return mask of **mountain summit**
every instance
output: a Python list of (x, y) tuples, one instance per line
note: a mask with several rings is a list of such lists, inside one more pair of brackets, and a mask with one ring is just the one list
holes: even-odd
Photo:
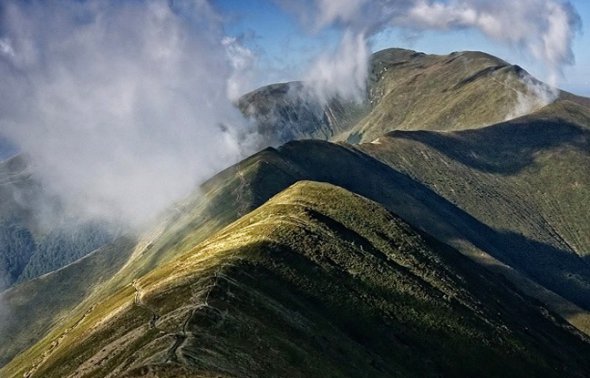
[[(244, 95), (237, 105), (274, 144), (215, 175), (139, 237), (121, 236), (64, 267), (13, 286), (0, 295), (8, 314), (0, 327), (0, 375), (9, 377), (262, 376), (495, 376), (582, 377), (590, 375), (590, 171), (590, 99), (549, 88), (518, 67), (481, 52), (461, 52), (440, 56), (390, 48), (372, 55), (367, 95), (362, 103), (314, 97), (303, 82), (275, 84)], [(5, 212), (21, 209), (6, 202)]]

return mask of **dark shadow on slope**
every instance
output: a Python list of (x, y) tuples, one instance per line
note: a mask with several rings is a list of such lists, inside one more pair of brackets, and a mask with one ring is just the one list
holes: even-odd
[(515, 174), (534, 164), (535, 160), (535, 155), (538, 151), (564, 146), (572, 147), (585, 153), (589, 152), (590, 132), (575, 124), (557, 118), (553, 119), (537, 119), (529, 120), (525, 119), (499, 124), (476, 130), (463, 131), (451, 133), (442, 133), (423, 131), (395, 131), (386, 135), (393, 138), (413, 140), (433, 148), (450, 158), (470, 167), (485, 172), (506, 175)]
[(289, 82), (269, 85), (255, 90), (242, 96), (239, 100), (237, 106), (244, 116), (254, 121), (257, 132), (264, 136), (266, 142), (272, 144), (280, 144), (291, 140), (312, 138), (317, 139), (326, 139), (345, 130), (350, 126), (354, 125), (359, 118), (366, 114), (367, 108), (366, 104), (358, 104), (335, 97), (330, 99), (325, 103), (314, 96), (302, 82)]
[[(471, 311), (456, 301), (448, 309), (436, 304), (439, 299), (426, 300), (417, 295), (418, 289), (405, 294), (389, 290), (385, 282), (395, 276), (386, 259), (367, 259), (358, 254), (344, 260), (352, 265), (371, 264), (375, 277), (348, 275), (348, 266), (339, 259), (314, 259), (314, 249), (284, 244), (262, 244), (245, 247), (249, 255), (262, 253), (263, 257), (257, 263), (243, 262), (223, 273), (226, 279), (218, 280), (209, 300), (219, 313), (226, 314), (220, 327), (217, 317), (209, 318), (207, 313), (195, 312), (189, 323), (192, 334), (200, 336), (185, 343), (185, 356), (207, 355), (197, 360), (199, 368), (239, 376), (247, 371), (255, 375), (290, 376), (289, 366), (297, 366), (307, 376), (430, 376), (435, 371), (441, 376), (522, 376), (525, 372), (514, 373), (514, 367), (526, 363), (514, 355), (500, 368), (493, 361), (500, 356), (492, 350), (498, 339), (490, 339), (484, 344), (449, 330), (424, 334), (425, 324), (421, 323), (421, 316), (434, 313), (438, 322), (443, 323), (449, 318), (459, 318), (467, 324), (480, 324), (481, 329), (488, 329)], [(559, 357), (541, 361), (536, 366), (569, 366), (568, 359), (575, 359), (588, 345), (576, 338), (565, 339), (555, 332), (554, 325), (541, 315), (536, 307), (539, 303), (518, 295), (518, 291), (502, 278), (481, 269), (451, 248), (433, 240), (427, 241), (443, 257), (442, 264), (452, 270), (448, 271), (439, 266), (422, 266), (424, 270), (431, 269), (439, 272), (438, 280), (452, 280), (456, 271), (465, 279), (461, 284), (483, 303), (485, 317), (493, 319), (498, 316), (508, 322), (517, 336), (529, 342), (524, 351), (541, 350), (549, 344), (561, 353)], [(403, 274), (404, 284), (430, 293), (432, 298), (440, 298), (440, 292), (419, 278)], [(415, 310), (416, 317), (397, 318), (390, 315), (403, 313), (408, 308)], [(267, 351), (284, 350), (265, 359)], [(228, 346), (234, 348), (226, 360)], [(245, 335), (257, 334), (256, 340)], [(359, 374), (359, 366), (365, 366), (363, 371)], [(542, 374), (528, 371), (533, 376)], [(585, 365), (583, 357), (578, 364)]]
[(585, 260), (576, 254), (559, 249), (547, 244), (532, 240), (520, 234), (512, 232), (493, 231), (492, 237), (497, 241), (498, 253), (494, 256), (511, 266), (519, 269), (539, 283), (557, 293), (568, 293), (564, 297), (586, 309), (590, 309), (590, 267)]
[[(527, 239), (520, 235), (497, 231), (487, 226), (420, 183), (350, 146), (318, 141), (290, 142), (279, 149), (268, 149), (225, 171), (203, 186), (205, 191), (208, 187), (222, 186), (204, 215), (179, 231), (181, 236), (213, 219), (226, 224), (238, 218), (236, 211), (236, 189), (239, 184), (239, 172), (243, 172), (243, 200), (247, 202), (245, 209), (251, 210), (297, 181), (308, 180), (329, 182), (378, 202), (413, 225), (439, 240), (448, 244), (454, 240), (466, 240), (523, 273), (529, 275), (532, 279), (586, 309), (590, 309), (590, 287), (582, 284), (590, 282), (590, 273), (585, 262), (576, 255)], [(71, 292), (70, 288), (83, 291), (97, 279), (87, 277), (81, 282), (81, 271), (68, 267), (62, 273), (68, 273), (68, 280), (63, 280), (61, 289), (77, 298), (84, 295)], [(115, 258), (117, 262), (102, 263), (109, 267), (109, 272), (103, 271), (103, 276), (111, 276), (111, 268), (116, 270), (128, 257), (119, 251), (116, 255), (100, 253), (93, 256)], [(42, 305), (36, 309), (47, 314), (40, 329), (45, 329), (55, 315), (51, 310), (56, 304), (38, 302)], [(69, 298), (49, 295), (39, 292), (32, 297), (56, 303)], [(157, 249), (173, 248), (178, 239), (164, 242), (163, 247)], [(161, 259), (153, 257), (154, 261), (146, 265), (154, 264)], [(19, 314), (13, 319), (26, 319), (26, 314), (21, 318)], [(18, 286), (20, 292), (27, 286)], [(121, 248), (123, 252), (133, 248)], [(47, 278), (58, 277), (54, 273)], [(5, 337), (10, 343), (15, 341)], [(246, 170), (248, 164), (252, 170)], [(92, 272), (101, 272), (88, 268)]]
[(277, 150), (282, 157), (298, 167), (300, 171), (306, 172), (306, 176), (298, 179), (327, 182), (344, 188), (380, 203), (411, 224), (442, 241), (448, 243), (454, 240), (467, 240), (480, 249), (527, 275), (540, 284), (582, 307), (590, 311), (590, 267), (576, 254), (541, 243), (511, 232), (506, 232), (493, 229), (459, 208), (424, 185), (359, 151), (346, 146), (317, 141), (290, 142)]

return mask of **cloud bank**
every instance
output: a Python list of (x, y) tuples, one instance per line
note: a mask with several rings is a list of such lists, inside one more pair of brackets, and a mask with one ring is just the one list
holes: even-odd
[(3, 1), (0, 6), (0, 134), (29, 154), (37, 174), (50, 192), (59, 194), (69, 208), (81, 214), (138, 226), (150, 220), (173, 201), (189, 193), (197, 184), (241, 157), (256, 145), (255, 138), (230, 100), (240, 88), (235, 72), (247, 69), (249, 55), (236, 41), (224, 40), (221, 18), (206, 1), (169, 1), (128, 2), (91, 0), (77, 2)]
[[(336, 28), (344, 31), (340, 46), (338, 51), (320, 56), (313, 65), (307, 77), (324, 92), (329, 87), (333, 93), (350, 95), (351, 81), (357, 92), (351, 98), (361, 97), (364, 88), (358, 85), (358, 72), (366, 69), (366, 62), (370, 55), (369, 38), (390, 28), (395, 28), (419, 33), (426, 30), (445, 31), (460, 29), (472, 29), (480, 32), (492, 40), (524, 51), (537, 60), (542, 61), (549, 73), (546, 79), (550, 85), (556, 85), (563, 66), (573, 63), (572, 41), (581, 24), (580, 18), (570, 2), (557, 0), (499, 0), (495, 1), (471, 0), (308, 0), (295, 4), (291, 1), (277, 0), (287, 9), (296, 13), (308, 28), (317, 31), (329, 28)], [(337, 74), (330, 71), (330, 67), (337, 67)], [(348, 77), (349, 81), (343, 81), (342, 77)]]
[[(263, 144), (250, 129), (232, 103), (257, 79), (256, 56), (236, 38), (227, 37), (223, 31), (223, 17), (205, 0), (161, 0), (120, 2), (115, 0), (61, 1), (52, 2), (7, 0), (0, 3), (0, 140), (7, 140), (29, 154), (38, 173), (50, 192), (59, 194), (69, 207), (92, 217), (118, 218), (125, 223), (139, 225), (149, 220), (175, 200), (189, 193), (198, 183)], [(364, 99), (371, 37), (392, 27), (410, 31), (466, 29), (477, 30), (494, 40), (523, 50), (544, 63), (550, 72), (549, 83), (554, 83), (562, 67), (573, 62), (571, 42), (581, 21), (570, 3), (557, 0), (488, 1), (478, 0), (306, 0), (298, 1), (276, 0), (289, 10), (296, 13), (309, 30), (337, 29), (342, 35), (339, 46), (316, 57), (303, 78), (320, 99), (339, 98), (359, 101)]]

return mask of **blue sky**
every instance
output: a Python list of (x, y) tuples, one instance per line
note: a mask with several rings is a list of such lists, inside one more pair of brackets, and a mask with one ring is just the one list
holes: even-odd
[[(303, 69), (318, 53), (337, 46), (339, 35), (338, 30), (330, 29), (315, 33), (305, 29), (294, 15), (286, 11), (274, 2), (267, 0), (215, 0), (214, 3), (227, 18), (225, 22), (226, 33), (233, 36), (241, 36), (245, 44), (259, 55), (259, 64), (268, 75), (268, 79), (262, 78), (263, 83), (281, 80), (299, 80)], [(509, 46), (492, 41), (476, 30), (466, 29), (444, 32), (436, 31), (432, 32), (426, 31), (414, 38), (409, 38), (408, 34), (396, 29), (390, 29), (377, 35), (371, 40), (374, 51), (389, 47), (399, 47), (437, 54), (446, 54), (453, 51), (470, 50), (479, 50), (487, 52), (521, 66), (540, 79), (546, 79), (547, 73), (542, 63), (537, 61), (525, 52)], [(575, 0), (571, 2), (582, 19), (582, 29), (573, 42), (575, 65), (563, 67), (563, 76), (558, 83), (560, 87), (578, 94), (590, 96), (590, 17), (590, 3), (586, 0)]]

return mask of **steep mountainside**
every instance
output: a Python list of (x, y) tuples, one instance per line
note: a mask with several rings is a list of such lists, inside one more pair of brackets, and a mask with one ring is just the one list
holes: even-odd
[[(334, 183), (378, 201), (424, 231), (449, 244), (507, 278), (527, 293), (544, 302), (579, 328), (589, 332), (587, 283), (590, 275), (586, 264), (556, 232), (544, 232), (549, 226), (542, 220), (565, 215), (569, 207), (553, 207), (546, 213), (527, 202), (529, 196), (517, 195), (527, 180), (563, 180), (578, 177), (586, 189), (588, 181), (585, 166), (575, 159), (559, 162), (557, 168), (552, 166), (554, 161), (541, 158), (559, 151), (565, 159), (570, 156), (587, 159), (588, 144), (587, 129), (572, 123), (583, 119), (571, 109), (557, 123), (534, 122), (534, 117), (475, 131), (458, 133), (470, 148), (458, 149), (456, 161), (441, 159), (442, 166), (431, 171), (425, 168), (436, 165), (420, 163), (423, 185), (405, 165), (417, 155), (424, 157), (435, 152), (406, 144), (409, 138), (384, 137), (386, 141), (354, 147), (315, 141), (292, 142), (278, 149), (267, 149), (217, 175), (203, 186), (204, 195), (178, 205), (174, 218), (140, 242), (134, 251), (125, 252), (131, 258), (111, 280), (95, 282), (97, 287), (72, 318), (81, 318), (88, 308), (129, 284), (134, 279), (177, 256), (183, 255), (206, 236), (263, 203), (274, 194), (300, 180), (309, 179)], [(31, 298), (16, 315), (17, 320), (31, 316), (51, 320), (51, 314), (65, 310), (59, 298), (48, 298), (42, 303), (22, 293), (11, 298)], [(499, 173), (471, 171), (461, 163), (460, 154), (465, 153), (463, 160), (473, 158), (473, 151), (488, 152), (485, 161), (494, 166)], [(463, 203), (437, 189), (442, 185), (434, 180), (447, 177), (466, 184), (457, 197), (466, 199)], [(508, 189), (513, 185), (512, 202), (503, 203), (503, 197), (481, 191), (489, 186)], [(511, 143), (498, 143), (496, 148), (485, 148), (493, 135), (500, 139), (508, 139), (507, 135), (520, 136), (518, 152)], [(3, 330), (31, 342), (29, 330), (23, 322), (17, 322), (12, 328)], [(560, 192), (563, 186), (555, 184), (554, 191), (547, 192), (542, 196), (573, 200), (572, 194)], [(580, 218), (572, 217), (569, 226), (583, 231), (585, 208), (582, 204), (579, 210)], [(514, 169), (513, 165), (518, 161), (535, 169), (523, 172)], [(479, 187), (471, 182), (470, 176), (489, 178)], [(37, 335), (42, 336), (51, 324), (45, 320)], [(451, 136), (455, 134), (429, 132), (416, 135)], [(570, 166), (570, 171), (561, 171), (558, 166)], [(26, 312), (33, 306), (37, 309), (34, 315)], [(552, 105), (552, 114), (563, 104)], [(537, 217), (528, 217), (532, 210), (537, 211)], [(505, 158), (519, 152), (518, 159)], [(43, 281), (35, 280), (30, 285), (41, 285)], [(517, 208), (525, 216), (514, 216)], [(544, 177), (538, 176), (539, 169), (546, 172)], [(20, 344), (21, 348), (11, 350), (11, 355), (27, 344)], [(470, 197), (476, 204), (468, 207)], [(398, 169), (388, 160), (398, 163)], [(487, 211), (475, 211), (480, 206)], [(521, 209), (531, 206), (527, 213)], [(450, 185), (450, 192), (457, 189)], [(505, 174), (513, 170), (512, 176)]]
[[(395, 131), (379, 138), (375, 142), (358, 146), (365, 152), (421, 182), (463, 209), (494, 228), (509, 230), (573, 255), (584, 257), (590, 256), (590, 228), (587, 205), (590, 201), (590, 109), (567, 101), (559, 101), (535, 113), (515, 120), (481, 129), (448, 133), (413, 131)], [(541, 259), (541, 251), (536, 251), (536, 257)], [(543, 261), (542, 265), (554, 265)]]
[[(192, 196), (174, 205), (168, 214), (164, 215), (162, 220), (137, 240), (128, 236), (57, 271), (17, 286), (0, 294), (0, 302), (4, 307), (0, 324), (0, 340), (10, 340), (0, 344), (0, 365), (4, 365), (18, 353), (28, 348), (65, 320), (84, 316), (88, 309), (158, 266), (175, 257), (184, 254), (208, 236), (262, 204), (269, 198), (294, 182), (294, 178), (287, 173), (266, 174), (266, 166), (273, 156), (262, 152), (220, 173), (207, 182)], [(256, 192), (251, 191), (248, 187), (256, 187)], [(76, 285), (75, 290), (69, 290), (72, 285)]]
[(537, 110), (555, 97), (545, 85), (533, 78), (521, 68), (487, 54), (479, 52), (458, 52), (447, 55), (429, 55), (408, 50), (396, 49), (388, 49), (373, 54), (371, 67), (372, 83), (369, 87), (369, 100), (373, 106), (369, 114), (345, 134), (350, 142), (370, 142), (386, 132), (396, 130), (437, 130), (444, 131), (476, 128), (496, 123)]
[(392, 48), (375, 53), (371, 58), (366, 101), (362, 104), (351, 104), (333, 98), (327, 105), (320, 102), (300, 83), (274, 84), (257, 90), (242, 97), (239, 102), (239, 107), (246, 116), (256, 119), (263, 136), (273, 136), (273, 141), (284, 142), (291, 140), (308, 138), (345, 141), (352, 143), (369, 142), (387, 132), (395, 130), (456, 130), (482, 127), (532, 112), (552, 101), (561, 93), (563, 98), (585, 100), (565, 92), (553, 91), (519, 67), (487, 54), (479, 52), (458, 52), (447, 55), (429, 55), (409, 50)]
[[(84, 222), (68, 220), (63, 214), (58, 200), (47, 195), (35, 177), (25, 156), (21, 155), (0, 162), (0, 292), (16, 282), (21, 282), (60, 268), (70, 263), (113, 240), (117, 231), (99, 222), (90, 221)], [(43, 218), (52, 219), (44, 222)]]
[[(175, 204), (152, 229), (137, 238), (126, 236), (89, 254), (82, 241), (59, 229), (41, 231), (33, 218), (30, 200), (16, 200), (15, 193), (36, 199), (39, 189), (23, 160), (14, 159), (0, 165), (0, 219), (8, 220), (0, 240), (9, 240), (3, 269), (14, 273), (9, 283), (38, 275), (36, 268), (62, 248), (68, 260), (69, 265), (0, 293), (0, 376), (183, 376), (302, 376), (349, 375), (382, 376), (499, 376), (589, 376), (589, 341), (578, 330), (590, 335), (590, 100), (560, 91), (558, 100), (546, 106), (531, 90), (545, 88), (517, 67), (480, 52), (455, 53), (448, 56), (433, 56), (392, 48), (374, 55), (367, 102), (358, 106), (334, 100), (325, 104), (308, 97), (301, 83), (278, 84), (252, 92), (240, 100), (241, 111), (257, 120), (260, 132), (274, 142), (313, 137), (321, 140), (300, 140), (264, 150), (223, 171), (204, 183), (193, 195)], [(528, 115), (504, 121), (527, 109)], [(18, 222), (3, 215), (16, 213)]]
[(238, 106), (242, 113), (247, 117), (254, 120), (258, 131), (270, 145), (275, 145), (298, 139), (328, 139), (347, 130), (361, 118), (367, 111), (369, 107), (365, 104), (358, 104), (336, 98), (327, 100), (319, 98), (301, 82), (273, 84), (256, 90), (243, 96), (239, 99)]
[(512, 376), (583, 376), (589, 369), (590, 345), (570, 327), (496, 277), (448, 247), (420, 234), (378, 205), (350, 192), (325, 184), (300, 182), (179, 258), (160, 267), (97, 306), (50, 343), (41, 359), (33, 360), (21, 355), (4, 373), (54, 377), (90, 375), (107, 376), (159, 376), (425, 376), (443, 375)]

